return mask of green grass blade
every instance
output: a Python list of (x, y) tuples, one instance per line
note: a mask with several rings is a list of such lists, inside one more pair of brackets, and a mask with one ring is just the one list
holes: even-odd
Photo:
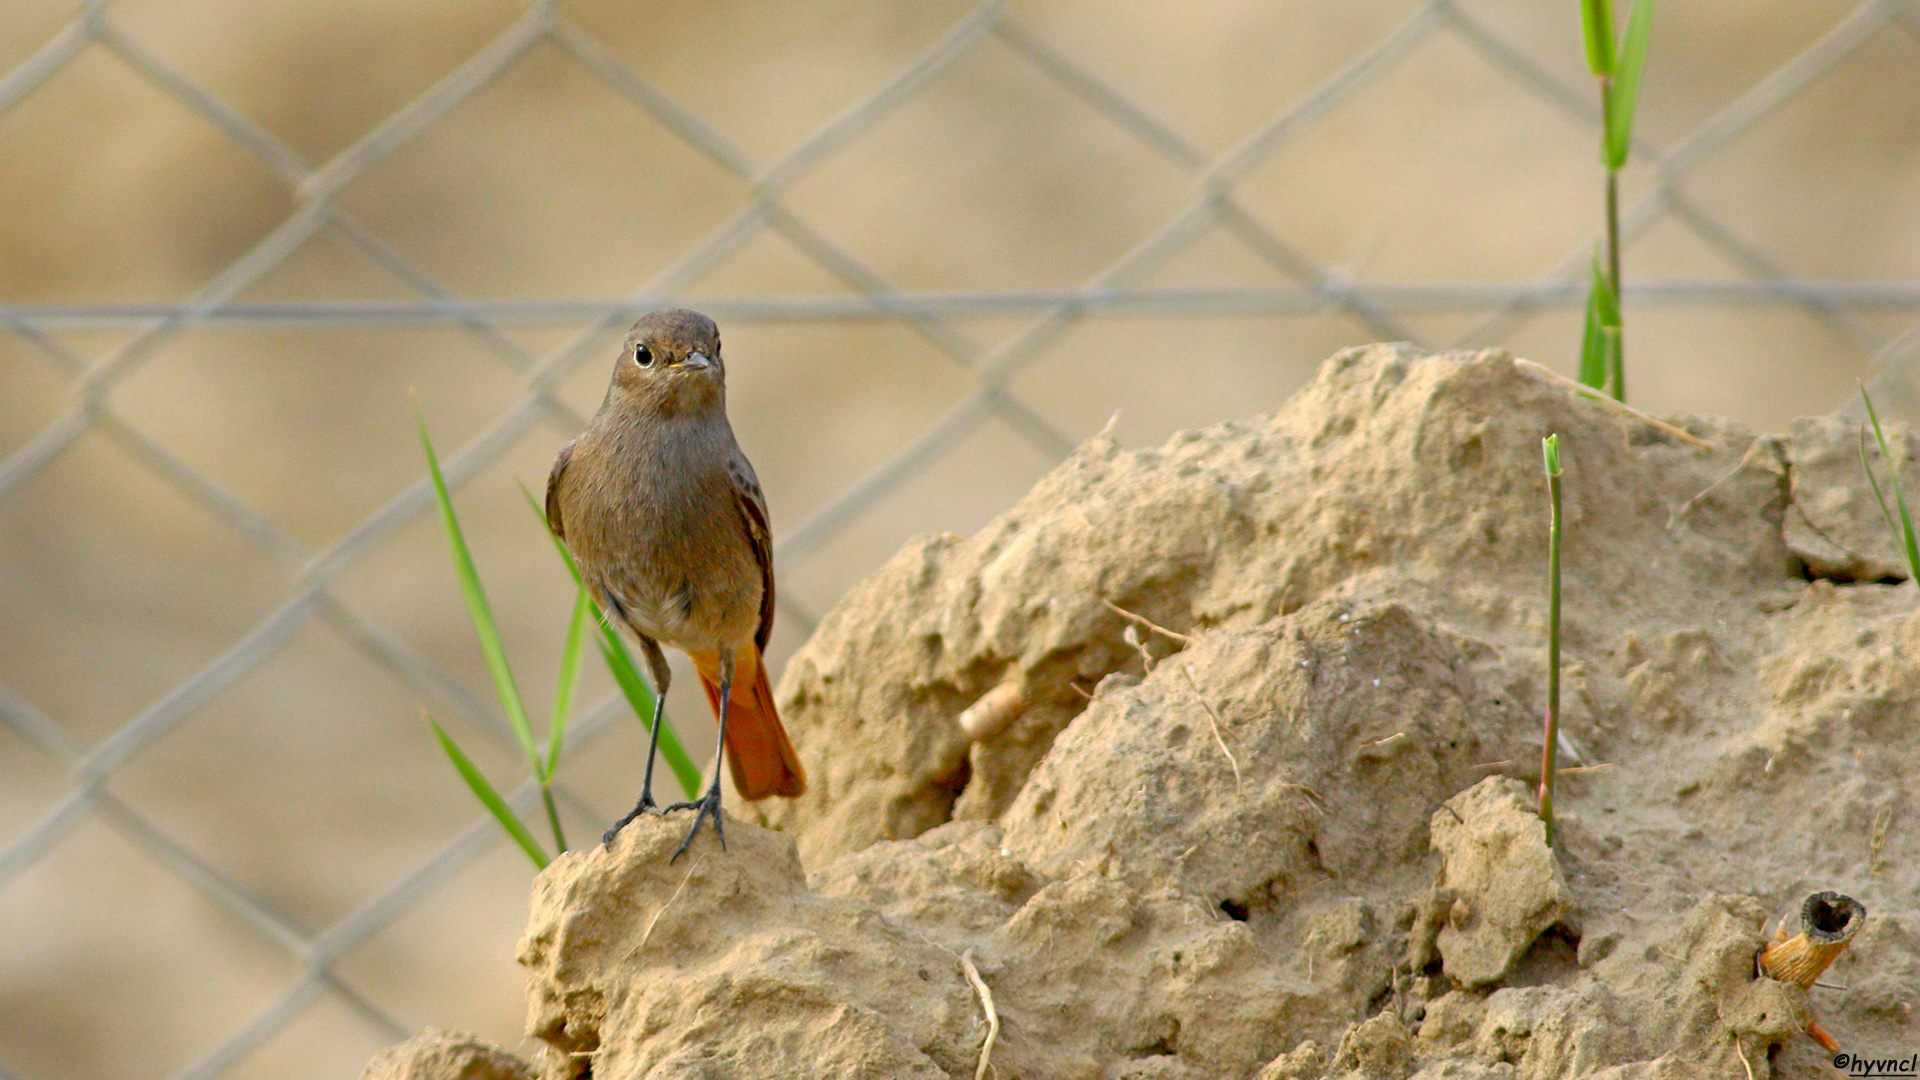
[(1869, 483), (1871, 491), (1891, 532), (1898, 538), (1901, 531), (1878, 483), (1867, 453), (1866, 429), (1862, 428), (1859, 436), (1858, 449), (1863, 471)]
[(1600, 387), (1617, 400), (1624, 400), (1623, 337), (1623, 322), (1617, 294), (1605, 275), (1598, 273), (1598, 264), (1596, 259), (1596, 281), (1599, 286), (1596, 290), (1597, 310), (1600, 334), (1603, 378)]
[(442, 517), (454, 558), (456, 572), (479, 641), (504, 709), (529, 763), (538, 772), (540, 759), (518, 688), (507, 661), (497, 628), (470, 552), (456, 517), (439, 463), (422, 418), (420, 432)]
[(1618, 330), (1622, 325), (1622, 314), (1615, 291), (1602, 267), (1597, 252), (1593, 261), (1596, 305), (1600, 327)]
[[(619, 633), (596, 607), (596, 625), (600, 631), (597, 641), (603, 657), (628, 703), (643, 724), (651, 724), (654, 707), (654, 695), (640, 675), (632, 657)], [(689, 799), (696, 798), (701, 790), (699, 769), (688, 755), (670, 722), (661, 724), (658, 749)], [(583, 587), (577, 565), (563, 541), (548, 528), (548, 533), (574, 580)], [(545, 523), (544, 509), (523, 485), (523, 493), (536, 514)]]
[(1920, 584), (1920, 540), (1916, 540), (1916, 532), (1912, 515), (1905, 499), (1903, 485), (1899, 478), (1898, 464), (1892, 456), (1869, 395), (1862, 383), (1861, 392), (1882, 458), (1887, 464), (1898, 510), (1899, 521), (1897, 525), (1865, 455), (1864, 432), (1862, 433), (1861, 460), (1874, 496), (1896, 540), (1903, 544), (1912, 580)]
[(547, 750), (544, 759), (536, 765), (543, 801), (557, 850), (564, 852), (569, 848), (551, 788), (562, 746), (579, 666), (580, 643), (590, 602), (584, 588), (576, 588), (576, 600), (569, 622), (556, 682), (555, 699), (549, 726)]
[(1605, 298), (1612, 297), (1597, 252), (1593, 259), (1589, 298), (1586, 313), (1578, 381), (1599, 391), (1607, 382), (1606, 347), (1604, 320)]
[(549, 730), (548, 746), (540, 778), (543, 784), (550, 782), (555, 770), (563, 741), (566, 722), (571, 706), (579, 665), (580, 645), (591, 602), (583, 586), (576, 589), (576, 598), (563, 648), (559, 672), (556, 682), (555, 700)]
[(1654, 0), (1635, 0), (1628, 17), (1628, 23), (1618, 56), (1616, 76), (1607, 91), (1611, 99), (1606, 113), (1608, 128), (1606, 135), (1608, 168), (1615, 170), (1622, 168), (1628, 155), (1631, 132), (1649, 44)]
[(1599, 322), (1596, 298), (1590, 293), (1584, 328), (1578, 378), (1581, 384), (1599, 390), (1604, 386), (1606, 377), (1604, 340)]
[(1623, 330), (1619, 325), (1602, 325), (1603, 363), (1606, 374), (1603, 391), (1618, 401), (1624, 400)]
[(1613, 74), (1614, 64), (1612, 17), (1612, 8), (1610, 0), (1582, 0), (1582, 18), (1587, 56), (1593, 75), (1604, 77)]
[(539, 869), (545, 869), (551, 861), (539, 844), (498, 793), (441, 727), (429, 717), (430, 723), (445, 752), (472, 792), (489, 811), (506, 832), (514, 839)]
[(543, 529), (547, 534), (567, 567), (571, 576), (578, 586), (582, 583), (577, 566), (570, 551), (560, 537), (552, 532), (551, 526), (546, 517), (545, 509), (523, 482), (520, 487), (524, 497), (541, 523)]
[(550, 785), (542, 784), (540, 788), (543, 803), (556, 844), (556, 852), (565, 853), (569, 848), (563, 830), (555, 799)]

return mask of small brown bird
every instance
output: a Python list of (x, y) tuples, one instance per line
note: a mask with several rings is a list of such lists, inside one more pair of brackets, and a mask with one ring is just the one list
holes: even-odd
[(639, 814), (659, 811), (650, 792), (654, 758), (670, 672), (659, 644), (674, 645), (692, 658), (719, 724), (720, 738), (709, 789), (702, 798), (665, 808), (698, 810), (692, 826), (675, 855), (683, 854), (709, 815), (724, 848), (719, 772), (722, 759), (730, 765), (735, 789), (747, 800), (800, 796), (806, 789), (805, 773), (778, 716), (763, 658), (775, 610), (772, 539), (763, 491), (727, 420), (720, 332), (712, 320), (697, 312), (673, 308), (647, 314), (628, 333), (602, 406), (579, 436), (559, 450), (545, 492), (548, 523), (572, 552), (584, 583), (604, 611), (632, 631), (642, 648), (657, 694), (645, 780), (636, 807), (606, 831), (606, 843)]

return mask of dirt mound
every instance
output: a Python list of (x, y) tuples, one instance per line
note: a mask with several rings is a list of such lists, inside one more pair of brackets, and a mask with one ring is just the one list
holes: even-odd
[(536, 1073), (530, 1066), (502, 1049), (472, 1037), (430, 1027), (411, 1040), (384, 1050), (370, 1061), (363, 1075), (366, 1080), (532, 1080)]
[[(726, 854), (708, 840), (669, 864), (685, 820), (636, 822), (613, 848), (566, 855), (540, 877), (522, 957), (546, 1077), (976, 1076), (985, 1042), (999, 1078), (1745, 1076), (1819, 1074), (1828, 1055), (1801, 1033), (1811, 1015), (1862, 1057), (1919, 1051), (1920, 855), (1910, 774), (1920, 770), (1920, 604), (1865, 498), (1849, 429), (1815, 421), (1773, 437), (1694, 417), (1663, 426), (1589, 398), (1503, 353), (1432, 355), (1381, 345), (1338, 355), (1273, 418), (1181, 434), (1156, 451), (1092, 440), (979, 536), (917, 541), (845, 598), (787, 669), (781, 704), (814, 783), (807, 798), (753, 807), (777, 833), (734, 821)], [(1558, 431), (1566, 458), (1564, 762), (1558, 849), (1549, 853), (1530, 801), (1543, 693), (1545, 501), (1538, 440)], [(1860, 898), (1868, 924), (1816, 994), (1753, 978), (1753, 958), (1777, 913), (1828, 887)]]

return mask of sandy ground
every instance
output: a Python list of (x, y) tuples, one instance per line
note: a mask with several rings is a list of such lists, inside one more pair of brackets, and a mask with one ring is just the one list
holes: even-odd
[[(805, 799), (762, 804), (673, 863), (684, 819), (642, 820), (610, 847), (568, 854), (537, 879), (521, 953), (539, 1076), (618, 1078), (773, 1076), (974, 1077), (984, 1052), (998, 1078), (1782, 1076), (1831, 1076), (1829, 1057), (1803, 1030), (1815, 1018), (1851, 1054), (1892, 1058), (1920, 1051), (1913, 1006), (1920, 989), (1920, 852), (1910, 774), (1920, 763), (1920, 595), (1893, 576), (1890, 542), (1863, 511), (1859, 474), (1836, 464), (1855, 436), (1839, 424), (1805, 423), (1780, 436), (1700, 417), (1659, 425), (1587, 397), (1503, 352), (1440, 354), (1381, 345), (1338, 354), (1277, 414), (1180, 434), (1148, 451), (1096, 437), (978, 535), (918, 539), (840, 602), (788, 668), (779, 696), (814, 783)], [(1546, 501), (1538, 440), (1560, 433), (1566, 467), (1564, 776), (1553, 849), (1533, 811), (1544, 684)], [(1856, 896), (1869, 914), (1850, 947), (1811, 992), (1753, 974), (1775, 920), (1821, 889)], [(369, 1076), (441, 1076), (401, 1049), (369, 1069)], [(516, 1075), (469, 1047), (465, 1076)]]

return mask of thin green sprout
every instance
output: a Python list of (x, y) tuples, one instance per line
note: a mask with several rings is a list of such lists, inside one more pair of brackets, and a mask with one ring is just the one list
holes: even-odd
[[(451, 501), (440, 464), (422, 418), (420, 432), (439, 508), (468, 612), (499, 697), (523, 753), (540, 788), (543, 806), (558, 851), (568, 848), (551, 785), (564, 733), (565, 711), (570, 702), (577, 665), (582, 620), (577, 613), (564, 648), (556, 695), (556, 712), (550, 728), (547, 752), (543, 754), (534, 738), (518, 686), (510, 668), (491, 608)], [(504, 800), (438, 724), (432, 724), (453, 765), (478, 799), (541, 869), (547, 865), (548, 857)]]
[(1913, 518), (1906, 501), (1897, 463), (1892, 456), (1876, 412), (1864, 384), (1860, 384), (1861, 392), (1882, 459), (1886, 462), (1898, 512), (1898, 521), (1887, 502), (1866, 455), (1865, 428), (1861, 432), (1859, 450), (1862, 465), (1875, 499), (1897, 543), (1902, 544), (1908, 564), (1911, 580), (1920, 583), (1920, 543), (1917, 539)]
[(1555, 838), (1553, 799), (1556, 774), (1558, 727), (1560, 704), (1561, 585), (1560, 564), (1561, 532), (1561, 468), (1557, 433), (1543, 439), (1543, 454), (1549, 489), (1550, 513), (1548, 567), (1548, 589), (1549, 593), (1547, 699), (1539, 797), (1541, 817), (1545, 827), (1546, 844), (1551, 848)]

